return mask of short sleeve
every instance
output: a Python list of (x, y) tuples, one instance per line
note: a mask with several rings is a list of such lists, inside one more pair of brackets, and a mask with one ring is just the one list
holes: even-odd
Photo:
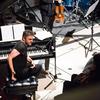
[(15, 46), (14, 49), (18, 50), (20, 53), (25, 55), (27, 51), (27, 49), (26, 45), (22, 42), (18, 42)]

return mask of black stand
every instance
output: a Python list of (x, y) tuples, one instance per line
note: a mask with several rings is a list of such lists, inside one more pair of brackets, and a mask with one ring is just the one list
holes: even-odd
[(89, 44), (89, 47), (87, 48), (86, 47), (85, 52), (86, 50), (87, 49), (87, 52), (86, 51), (85, 53), (86, 58), (87, 56), (89, 51), (91, 51), (95, 48), (93, 48), (93, 43), (94, 41), (96, 45), (97, 43), (97, 47), (98, 45), (100, 48), (100, 46), (97, 42), (93, 37), (94, 35), (93, 36), (94, 31), (93, 27), (94, 25), (94, 21), (92, 21), (91, 32), (91, 37), (89, 41), (83, 46), (87, 47), (85, 46)]
[(49, 41), (50, 43), (53, 39), (54, 41), (53, 40), (54, 46), (54, 54), (55, 52), (54, 56), (55, 54), (54, 61), (55, 66), (54, 64), (55, 69), (53, 70), (55, 70), (54, 75), (52, 73), (48, 73), (51, 75), (52, 79), (49, 84), (45, 87), (43, 88), (45, 89), (49, 87), (52, 83), (53, 81), (54, 83), (56, 79), (65, 80), (57, 77), (57, 76), (59, 73), (57, 75), (57, 71), (56, 60), (56, 40), (55, 39), (57, 35), (61, 32), (61, 29), (58, 33), (58, 34), (55, 35), (51, 32), (53, 34), (53, 38)]
[[(97, 47), (98, 45), (100, 48), (100, 46), (94, 38), (93, 39), (94, 33), (94, 28), (93, 30), (94, 27), (95, 15), (94, 11), (96, 7), (99, 2), (99, 0), (98, 0), (91, 6), (90, 6), (89, 10), (88, 10), (86, 15), (84, 16), (87, 17), (91, 12), (91, 25), (92, 23), (91, 28), (91, 37), (89, 41), (84, 45), (83, 46), (85, 49), (85, 56), (87, 57), (89, 51), (91, 51), (95, 48), (93, 48), (93, 43), (94, 41), (96, 45), (97, 43)], [(89, 43), (89, 47), (85, 47), (88, 45)], [(82, 45), (81, 43), (80, 45)], [(86, 50), (87, 50), (87, 51), (86, 52)]]
[[(55, 70), (55, 75), (54, 75), (51, 73), (49, 73), (53, 79), (51, 81), (44, 89), (46, 89), (46, 88), (50, 86), (48, 85), (51, 85), (54, 80), (55, 82), (55, 79), (57, 79), (56, 69), (57, 71), (56, 66), (56, 47), (55, 36), (53, 36), (54, 42), (53, 41), (54, 45), (54, 54), (55, 52), (54, 56), (55, 54), (54, 61), (55, 66), (54, 64)], [(53, 35), (54, 35), (54, 34), (53, 33)]]

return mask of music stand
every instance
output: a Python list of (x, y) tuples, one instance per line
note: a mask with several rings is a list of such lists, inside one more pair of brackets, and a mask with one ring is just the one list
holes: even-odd
[[(85, 54), (87, 58), (88, 52), (93, 50), (93, 42), (95, 42), (100, 48), (100, 46), (94, 38), (93, 39), (94, 33), (93, 35), (94, 31), (93, 26), (94, 26), (94, 22), (95, 18), (94, 11), (95, 10), (97, 5), (98, 5), (99, 1), (100, 0), (97, 0), (95, 3), (90, 6), (85, 16), (83, 17), (88, 17), (91, 13), (91, 22), (92, 20), (91, 25), (91, 37), (89, 41), (84, 45), (85, 49)], [(89, 47), (86, 47), (86, 45), (88, 45), (89, 43)], [(87, 52), (86, 50), (87, 48)]]

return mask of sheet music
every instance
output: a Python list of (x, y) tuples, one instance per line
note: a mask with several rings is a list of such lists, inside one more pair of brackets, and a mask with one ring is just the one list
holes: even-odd
[(43, 29), (41, 28), (36, 27), (32, 27), (32, 31), (35, 32), (39, 31), (43, 31)]
[(13, 36), (12, 25), (8, 25), (4, 26), (1, 26), (1, 29), (2, 41), (9, 41), (13, 40)]
[(49, 37), (52, 37), (52, 34), (48, 31), (45, 30), (45, 29), (34, 27), (32, 27), (32, 31), (37, 33), (36, 34), (35, 36), (39, 39), (42, 40)]
[(17, 40), (21, 40), (22, 38), (23, 30), (24, 32), (25, 28), (24, 24), (15, 24), (14, 26), (13, 24), (14, 35), (14, 39)]
[(85, 16), (83, 17), (87, 17), (90, 13), (94, 11), (96, 7), (99, 2), (99, 0), (98, 0), (91, 6), (90, 6)]

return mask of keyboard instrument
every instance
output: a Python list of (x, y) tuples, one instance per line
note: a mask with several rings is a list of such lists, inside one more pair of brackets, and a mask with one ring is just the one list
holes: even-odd
[[(48, 58), (53, 58), (55, 56), (54, 47), (54, 39), (52, 37), (48, 37), (50, 38), (47, 38), (43, 40), (37, 40), (39, 39), (34, 40), (33, 44), (27, 48), (28, 52), (27, 51), (28, 56), (29, 56), (34, 60)], [(0, 62), (3, 62), (1, 63), (6, 62), (8, 55), (11, 51), (15, 45), (18, 41), (7, 41), (9, 42), (5, 41), (7, 42), (0, 42)]]

